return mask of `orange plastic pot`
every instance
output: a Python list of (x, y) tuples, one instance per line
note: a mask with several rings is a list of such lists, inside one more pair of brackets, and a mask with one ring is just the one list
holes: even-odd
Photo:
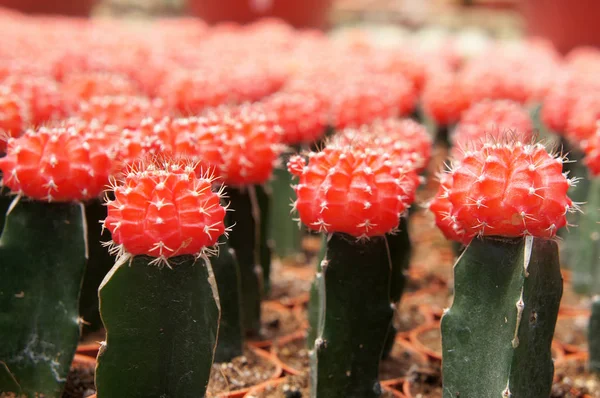
[[(422, 337), (424, 333), (440, 329), (440, 325), (439, 322), (436, 322), (423, 325), (413, 330), (409, 334), (409, 340), (414, 347), (422, 353), (433, 360), (441, 362), (442, 358), (442, 352), (429, 346), (423, 342)], [(440, 333), (440, 340), (441, 338), (441, 331)]]
[(596, 0), (523, 0), (521, 6), (522, 14), (524, 18), (526, 31), (529, 35), (546, 38), (552, 42), (561, 53), (566, 53), (576, 47), (585, 45), (594, 46), (600, 46), (600, 24), (596, 23), (600, 13), (600, 2)]
[(29, 14), (59, 15), (77, 17), (88, 17), (98, 0), (14, 0), (0, 0), (0, 7), (5, 7)]
[(250, 389), (247, 393), (245, 397), (248, 398), (253, 398), (257, 397), (262, 393), (271, 388), (275, 388), (279, 385), (287, 381), (287, 378), (280, 378), (278, 379), (270, 380), (254, 387)]
[[(266, 381), (256, 386), (223, 393), (212, 395), (210, 397), (219, 398), (238, 398), (245, 397), (248, 392), (254, 388), (264, 385), (272, 381), (279, 379), (282, 373), (282, 368), (278, 361), (274, 358), (272, 354), (266, 351), (256, 348), (250, 347), (251, 350), (257, 355), (269, 361), (275, 365), (275, 368), (269, 380)], [(96, 361), (92, 358), (81, 355), (76, 354), (76, 358), (84, 362), (83, 363), (92, 361), (95, 367)], [(95, 394), (88, 398), (96, 398), (96, 394)]]
[(214, 24), (222, 22), (232, 22), (244, 24), (266, 17), (279, 18), (298, 28), (309, 28), (326, 29), (329, 24), (329, 12), (334, 0), (304, 0), (300, 1), (288, 0), (188, 0), (188, 9), (192, 14), (201, 18), (209, 24)]
[(96, 358), (101, 345), (100, 343), (91, 343), (87, 344), (79, 344), (76, 351), (78, 355), (94, 358)]

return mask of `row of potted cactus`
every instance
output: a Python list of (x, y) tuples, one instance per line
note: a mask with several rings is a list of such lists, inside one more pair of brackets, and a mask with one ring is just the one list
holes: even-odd
[[(523, 61), (523, 48), (494, 50), (504, 61), (490, 69), (483, 57), (438, 69), (415, 65), (393, 52), (346, 43), (338, 47), (319, 35), (296, 33), (277, 23), (221, 31), (185, 20), (179, 29), (162, 25), (158, 51), (141, 38), (146, 28), (124, 28), (116, 37), (135, 36), (142, 56), (125, 60), (95, 58), (69, 46), (44, 54), (46, 74), (3, 49), (0, 89), (4, 130), (10, 137), (0, 162), (4, 186), (16, 195), (7, 208), (0, 248), (4, 252), (0, 283), (0, 298), (7, 311), (0, 319), (0, 389), (27, 396), (60, 396), (80, 336), (80, 295), (99, 297), (99, 313), (107, 335), (99, 352), (96, 373), (97, 396), (194, 397), (205, 394), (213, 361), (226, 362), (242, 354), (246, 337), (260, 334), (260, 304), (268, 287), (272, 248), (283, 257), (298, 253), (301, 236), (291, 222), (289, 201), (306, 228), (321, 234), (324, 242), (310, 302), (311, 394), (317, 397), (380, 397), (378, 366), (395, 339), (392, 318), (402, 296), (411, 248), (408, 227), (409, 211), (429, 159), (432, 142), (422, 124), (403, 118), (413, 114), (419, 95), (425, 114), (437, 121), (439, 141), (452, 146), (452, 160), (429, 207), (445, 236), (467, 246), (455, 265), (455, 301), (442, 318), (444, 396), (549, 396), (553, 372), (550, 348), (563, 287), (555, 236), (579, 207), (566, 195), (578, 179), (565, 173), (566, 157), (551, 154), (531, 137), (533, 128), (524, 104), (542, 103), (544, 123), (557, 114), (547, 110), (553, 87), (548, 76), (562, 67), (550, 49), (539, 43), (525, 47), (550, 64), (536, 80), (532, 66)], [(584, 115), (573, 109), (567, 135), (570, 145), (580, 145), (589, 169), (594, 173), (597, 154), (595, 91), (586, 89)], [(573, 262), (575, 284), (589, 281), (587, 293), (597, 294), (597, 264), (595, 222), (579, 229), (585, 261)], [(245, 35), (253, 53), (265, 50), (264, 37), (290, 65), (273, 65), (270, 55), (237, 68), (198, 67), (221, 46), (229, 51), (218, 64), (242, 60), (249, 52), (235, 42)], [(590, 363), (597, 370), (599, 304), (594, 301), (590, 325)], [(567, 66), (566, 77), (597, 62), (586, 52)], [(102, 277), (102, 284), (81, 291), (86, 265)], [(316, 48), (322, 52), (316, 66), (301, 59)], [(188, 35), (201, 39), (202, 52), (194, 56)], [(154, 64), (142, 73), (138, 61), (150, 56)], [(448, 84), (459, 103), (444, 104)], [(484, 77), (497, 84), (491, 88), (470, 82)], [(32, 22), (20, 20), (26, 33), (39, 32)], [(523, 68), (516, 77), (506, 77), (506, 66)], [(347, 61), (357, 61), (337, 79), (338, 69)], [(280, 170), (272, 187), (268, 183), (278, 162)], [(594, 181), (586, 194), (595, 203)], [(55, 35), (73, 31), (67, 22)], [(21, 37), (27, 47), (36, 48), (36, 44)], [(99, 208), (97, 200), (104, 192), (104, 206)], [(107, 41), (103, 54), (116, 43)]]

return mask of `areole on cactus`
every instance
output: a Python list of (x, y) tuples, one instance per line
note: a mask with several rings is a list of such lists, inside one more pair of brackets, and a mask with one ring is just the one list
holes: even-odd
[(106, 277), (99, 289), (101, 315), (106, 331), (106, 341), (99, 352), (96, 379), (98, 397), (112, 397), (120, 394), (154, 396), (189, 397), (204, 396), (215, 351), (221, 313), (217, 286), (207, 254), (225, 232), (225, 208), (221, 206), (221, 192), (212, 192), (213, 179), (209, 174), (198, 176), (194, 162), (182, 160), (155, 159), (140, 162), (129, 170), (120, 181), (113, 181), (114, 199), (107, 199), (108, 213), (104, 226), (112, 233), (111, 252), (118, 255), (115, 265)]
[(445, 311), (442, 321), (444, 396), (512, 396), (547, 397), (550, 393), (554, 368), (549, 352), (562, 294), (562, 280), (558, 258), (558, 248), (554, 239), (559, 228), (566, 225), (566, 214), (577, 209), (566, 194), (571, 182), (562, 172), (563, 157), (550, 155), (541, 144), (505, 141), (501, 143), (486, 143), (480, 149), (468, 152), (445, 172), (438, 195), (430, 206), (447, 238), (457, 238), (470, 243), (455, 265), (455, 297), (451, 308)]

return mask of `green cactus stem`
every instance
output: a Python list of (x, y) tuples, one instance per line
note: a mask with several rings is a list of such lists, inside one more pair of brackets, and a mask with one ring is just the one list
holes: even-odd
[(323, 276), (321, 272), (322, 270), (321, 264), (323, 260), (325, 260), (327, 249), (327, 242), (330, 235), (326, 234), (322, 236), (321, 248), (317, 260), (315, 277), (311, 285), (309, 293), (308, 314), (308, 319), (309, 325), (307, 335), (307, 345), (309, 349), (313, 349), (317, 335), (319, 320), (319, 316), (321, 309), (321, 305), (319, 301), (319, 287), (322, 283)]
[[(4, 364), (0, 369), (0, 391), (17, 393), (27, 397), (60, 397), (79, 339), (80, 329), (78, 303), (87, 255), (85, 214), (83, 205), (76, 203), (53, 203), (31, 202), (21, 198), (16, 198), (9, 209), (0, 241), (0, 317), (0, 363)], [(11, 391), (16, 382), (20, 387), (20, 391)]]
[[(291, 198), (296, 196), (291, 184), (292, 178), (286, 167), (275, 168), (274, 174), (274, 178), (271, 183), (273, 195), (273, 204), (272, 208), (270, 229), (275, 253), (278, 257), (284, 259), (294, 257), (302, 252), (302, 240), (303, 234), (296, 221), (294, 221), (290, 215), (291, 207)], [(282, 164), (287, 164), (288, 157), (284, 157)]]
[(591, 372), (598, 373), (600, 374), (600, 296), (595, 296), (592, 305), (591, 317), (590, 317), (588, 334), (589, 356), (589, 368)]
[(270, 187), (266, 186), (256, 185), (254, 189), (260, 213), (260, 220), (259, 249), (260, 265), (262, 269), (262, 274), (263, 294), (266, 295), (270, 293), (271, 289), (271, 278), (272, 244), (269, 238), (269, 228), (271, 216), (271, 211), (272, 193)]
[(570, 256), (570, 266), (572, 273), (572, 286), (575, 293), (588, 295), (596, 293), (600, 295), (600, 223), (600, 178), (595, 178), (591, 180), (584, 214), (579, 220), (579, 227), (571, 229), (564, 244), (569, 248)]
[(160, 267), (151, 263), (155, 259), (147, 256), (123, 257), (118, 260), (102, 283), (99, 291), (101, 316), (106, 329), (106, 342), (100, 349), (96, 371), (97, 398), (132, 397), (197, 398), (205, 395), (215, 351), (219, 325), (220, 309), (217, 287), (210, 262), (206, 259), (197, 259), (193, 256), (186, 255), (172, 258), (169, 265)]
[(362, 242), (351, 236), (335, 233), (328, 239), (326, 259), (322, 264), (322, 279), (319, 287), (320, 305), (319, 327), (314, 349), (311, 353), (311, 397), (344, 398), (360, 398), (379, 397), (382, 392), (378, 379), (378, 370), (384, 344), (392, 319), (393, 311), (391, 301), (392, 269), (386, 241), (384, 237), (376, 237)]
[(110, 240), (110, 233), (107, 231), (103, 231), (100, 221), (105, 219), (107, 215), (107, 209), (101, 200), (94, 200), (85, 204), (86, 217), (88, 230), (89, 258), (88, 263), (83, 281), (79, 306), (80, 316), (84, 319), (82, 334), (99, 330), (102, 326), (98, 305), (98, 289), (102, 281), (115, 262), (101, 242)]
[(220, 295), (221, 317), (217, 347), (215, 357), (215, 362), (220, 363), (231, 361), (235, 357), (243, 355), (243, 347), (244, 343), (241, 313), (242, 304), (241, 299), (241, 284), (239, 266), (235, 255), (235, 251), (230, 247), (224, 234), (219, 240), (219, 255), (212, 258), (212, 263), (216, 281)]
[[(391, 299), (397, 309), (402, 296), (406, 284), (407, 272), (409, 268), (412, 251), (412, 247), (408, 229), (408, 217), (401, 217), (398, 232), (394, 234), (387, 234), (386, 237), (389, 249), (392, 267)], [(397, 331), (392, 323), (388, 332), (382, 356), (383, 358), (387, 358), (393, 347)]]
[(263, 293), (263, 282), (260, 251), (260, 233), (262, 229), (260, 225), (260, 209), (255, 186), (236, 189), (229, 187), (226, 192), (230, 202), (231, 211), (227, 213), (226, 224), (233, 229), (229, 235), (229, 242), (236, 254), (240, 270), (242, 298), (242, 324), (247, 335), (257, 335), (260, 330), (261, 308), (261, 300)]
[(443, 398), (479, 397), (548, 398), (551, 390), (554, 368), (551, 353), (551, 347), (562, 291), (562, 280), (558, 257), (558, 248), (555, 241), (531, 237), (517, 238), (486, 237), (473, 240), (454, 266), (455, 282), (455, 297), (451, 308), (443, 315), (441, 323), (443, 358)]
[[(10, 205), (15, 197), (10, 195), (10, 190), (5, 187), (0, 187), (0, 232), (1, 234), (4, 227), (6, 214)], [(0, 179), (2, 178), (2, 174), (0, 172)]]

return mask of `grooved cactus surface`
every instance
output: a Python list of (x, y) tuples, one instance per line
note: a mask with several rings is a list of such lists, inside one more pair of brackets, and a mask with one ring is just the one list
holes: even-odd
[(551, 353), (551, 344), (562, 294), (562, 280), (558, 259), (558, 247), (555, 241), (531, 237), (510, 239), (494, 237), (472, 240), (455, 265), (455, 297), (452, 306), (444, 315), (441, 322), (442, 333), (444, 398), (477, 397), (547, 398), (550, 394), (554, 369)]
[[(20, 392), (28, 397), (60, 397), (79, 338), (78, 300), (86, 263), (86, 232), (83, 206), (75, 203), (52, 204), (26, 201), (21, 198), (7, 214), (5, 226), (0, 242), (0, 331), (0, 392)], [(13, 390), (17, 382), (20, 387), (18, 391)]]
[(98, 293), (98, 289), (102, 281), (114, 263), (113, 258), (101, 243), (110, 240), (110, 234), (105, 229), (103, 232), (100, 222), (106, 218), (107, 208), (98, 200), (94, 200), (85, 204), (88, 239), (89, 258), (84, 278), (79, 302), (80, 314), (84, 321), (84, 334), (86, 330), (93, 331), (100, 329), (102, 325), (99, 312)]
[(241, 313), (242, 306), (241, 297), (241, 284), (239, 266), (234, 250), (230, 246), (224, 235), (219, 240), (219, 254), (211, 259), (220, 297), (221, 315), (217, 348), (215, 356), (215, 362), (219, 363), (224, 362), (228, 362), (232, 359), (243, 354), (243, 331)]
[(259, 332), (261, 310), (260, 305), (262, 294), (262, 269), (260, 265), (260, 210), (256, 198), (252, 199), (250, 191), (253, 187), (242, 189), (228, 188), (226, 194), (230, 202), (230, 207), (233, 211), (227, 213), (226, 222), (228, 226), (233, 226), (229, 240), (230, 246), (235, 250), (240, 269), (242, 300), (242, 322), (246, 333), (255, 334)]
[(566, 237), (567, 243), (571, 246), (567, 246), (569, 255), (567, 259), (572, 272), (572, 286), (574, 291), (580, 294), (600, 294), (600, 223), (600, 182), (600, 178), (594, 178), (591, 182), (586, 201), (585, 213), (579, 217), (579, 227), (571, 229)]
[[(408, 269), (412, 251), (411, 242), (408, 231), (408, 218), (402, 217), (400, 221), (399, 230), (396, 234), (387, 234), (386, 237), (392, 268), (392, 279), (390, 292), (392, 302), (396, 304), (400, 302), (406, 283)], [(383, 357), (387, 357), (393, 346), (396, 334), (396, 330), (391, 323), (389, 332), (387, 336)]]
[(321, 241), (321, 248), (317, 260), (317, 264), (315, 277), (311, 285), (309, 293), (308, 316), (309, 324), (307, 338), (307, 344), (310, 350), (314, 347), (314, 343), (317, 336), (319, 320), (319, 316), (321, 311), (321, 305), (319, 299), (319, 290), (323, 280), (322, 267), (321, 268), (322, 261), (326, 259), (327, 247), (327, 242), (330, 235), (324, 234)]
[[(274, 244), (274, 252), (281, 258), (293, 256), (301, 252), (302, 248), (302, 232), (298, 224), (290, 214), (291, 208), (291, 203), (295, 195), (292, 186), (292, 177), (287, 168), (278, 168), (274, 170), (274, 179), (271, 183), (273, 197), (270, 221), (271, 238)], [(288, 163), (284, 160), (284, 164)]]
[(106, 344), (100, 348), (96, 373), (97, 398), (131, 397), (196, 398), (204, 396), (208, 382), (218, 334), (220, 311), (218, 293), (210, 263), (190, 256), (179, 256), (171, 259), (171, 267), (151, 265), (153, 257), (138, 256), (117, 262), (103, 282), (99, 291), (101, 316), (107, 332)]
[(378, 370), (384, 344), (392, 319), (392, 312), (390, 286), (392, 282), (392, 273), (385, 238), (376, 237), (364, 242), (357, 242), (356, 238), (341, 234), (333, 234), (328, 241), (326, 258), (321, 271), (323, 276), (319, 288), (319, 299), (320, 309), (318, 331), (314, 349), (311, 355), (311, 397), (344, 398), (359, 398), (380, 397), (381, 387), (378, 380)]
[(589, 367), (592, 372), (600, 373), (600, 296), (596, 296), (592, 304), (592, 312), (589, 324), (588, 338), (589, 352), (589, 356), (590, 360)]

